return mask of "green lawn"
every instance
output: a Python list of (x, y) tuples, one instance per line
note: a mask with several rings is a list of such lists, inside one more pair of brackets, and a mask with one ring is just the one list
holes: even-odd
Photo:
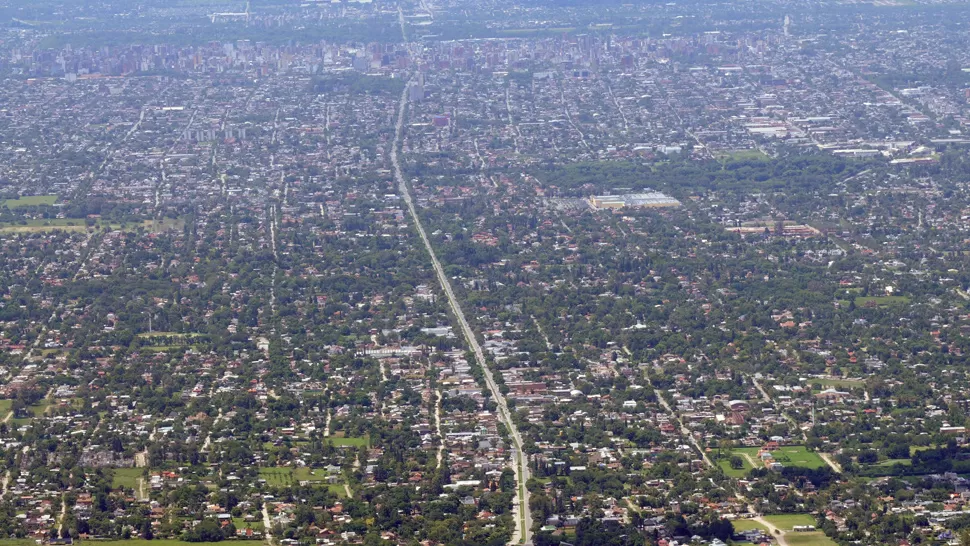
[(887, 459), (876, 464), (876, 466), (888, 467), (896, 464), (900, 464), (906, 466), (912, 466), (912, 459)]
[(112, 482), (112, 488), (130, 488), (137, 491), (139, 488), (138, 480), (143, 476), (143, 469), (139, 468), (117, 468), (114, 471)]
[(917, 452), (936, 448), (936, 445), (920, 446), (910, 445), (910, 456), (914, 456)]
[(264, 526), (263, 521), (254, 521), (248, 522), (241, 518), (232, 518), (234, 526), (238, 529), (246, 529), (247, 527), (251, 528), (255, 531), (263, 532)]
[(28, 408), (32, 413), (36, 417), (40, 417), (44, 415), (51, 404), (47, 400), (43, 400), (36, 405), (31, 406)]
[(809, 514), (779, 514), (777, 515), (768, 515), (764, 516), (765, 520), (783, 531), (791, 531), (794, 526), (801, 525), (817, 525), (815, 517)]
[(730, 455), (717, 460), (718, 466), (724, 471), (725, 475), (734, 478), (742, 478), (753, 468), (749, 462), (743, 456), (741, 459), (743, 463), (743, 467), (740, 469), (735, 469), (730, 466)]
[[(91, 540), (85, 541), (85, 544), (102, 544), (105, 546), (187, 546), (190, 544), (193, 546), (226, 546), (227, 542), (183, 542), (177, 539), (157, 538), (154, 540), (143, 540), (139, 538), (134, 538), (129, 540)], [(0, 546), (27, 546), (22, 543), (12, 544), (8, 544), (4, 541), (0, 541)], [(38, 546), (31, 539), (29, 542), (30, 546)]]
[(363, 446), (370, 447), (369, 438), (367, 437), (334, 437), (332, 436), (327, 439), (334, 447), (358, 447)]
[(0, 402), (0, 421), (11, 411), (13, 400), (9, 399), (2, 399)]
[[(42, 417), (46, 412), (50, 404), (47, 400), (43, 400), (35, 405), (29, 406), (27, 409), (32, 417), (22, 418), (11, 418), (9, 422), (15, 427), (18, 427), (30, 424), (33, 418), (38, 417)], [(0, 418), (1, 421), (9, 412), (9, 408)], [(12, 404), (12, 401), (5, 401), (2, 402), (8, 402)]]
[(94, 222), (93, 225), (89, 226), (86, 219), (70, 219), (32, 219), (19, 222), (8, 222), (0, 223), (0, 232), (9, 233), (35, 233), (51, 231), (76, 231), (81, 232), (106, 226), (115, 229), (120, 228), (121, 224), (109, 224), (101, 223), (100, 220)]
[(325, 481), (327, 478), (327, 472), (323, 469), (312, 469), (308, 467), (301, 467), (292, 469), (292, 475), (294, 480), (298, 481), (308, 481), (312, 482)]
[(330, 492), (341, 498), (347, 497), (345, 487), (341, 484), (329, 484), (328, 488)]
[(893, 304), (905, 304), (909, 302), (910, 298), (906, 296), (882, 296), (878, 297), (859, 297), (855, 298), (855, 303), (857, 307), (863, 307), (871, 302), (879, 306), (887, 306)]
[(196, 333), (190, 333), (168, 332), (144, 332), (137, 334), (137, 337), (144, 338), (166, 337), (181, 338), (190, 338), (203, 336), (208, 334)]
[(259, 468), (258, 474), (260, 478), (266, 480), (267, 483), (272, 486), (288, 486), (294, 484), (292, 469), (288, 468)]
[(295, 468), (283, 467), (275, 467), (265, 468), (259, 468), (259, 477), (266, 480), (269, 485), (280, 486), (286, 486), (295, 485), (302, 481), (315, 482), (325, 482), (327, 478), (327, 474), (325, 470), (321, 469), (313, 469), (306, 467)]
[(172, 350), (190, 350), (188, 349), (198, 350), (199, 345), (191, 344), (187, 344), (183, 345), (147, 345), (138, 347), (138, 351), (151, 352), (164, 352)]
[(183, 230), (185, 222), (182, 218), (173, 219), (171, 218), (163, 218), (158, 220), (155, 219), (143, 221), (143, 227), (153, 233), (159, 233), (174, 230)]
[(57, 199), (57, 195), (41, 195), (39, 196), (23, 196), (16, 200), (10, 199), (4, 200), (4, 205), (10, 209), (15, 209), (21, 207), (47, 205), (53, 205)]
[(718, 154), (718, 159), (744, 160), (761, 159), (767, 159), (764, 153), (757, 149), (747, 149), (745, 150), (736, 150), (728, 152), (725, 152)]
[(836, 543), (829, 538), (822, 532), (817, 531), (815, 532), (790, 532), (785, 534), (785, 539), (790, 546), (836, 546)]
[(865, 381), (854, 379), (813, 379), (808, 382), (811, 384), (817, 383), (825, 387), (849, 388), (862, 387), (865, 385)]
[(732, 521), (733, 526), (736, 532), (741, 532), (749, 530), (756, 529), (764, 531), (765, 533), (769, 533), (769, 530), (763, 525), (751, 519), (737, 519)]
[[(821, 468), (827, 466), (825, 462), (816, 454), (808, 451), (804, 446), (783, 446), (772, 452), (777, 462), (785, 466), (814, 469)], [(753, 460), (758, 461), (758, 456), (759, 448), (735, 448), (734, 452), (747, 453)]]
[(0, 539), (0, 546), (36, 546), (36, 542), (32, 539)]

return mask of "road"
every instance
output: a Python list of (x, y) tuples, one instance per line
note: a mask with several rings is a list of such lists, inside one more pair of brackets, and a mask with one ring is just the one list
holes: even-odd
[[(668, 403), (660, 390), (655, 389), (655, 393), (659, 402), (671, 419), (678, 425), (680, 432), (693, 446), (700, 454), (706, 466), (711, 467), (715, 466), (693, 434), (683, 423), (677, 414)], [(623, 349), (628, 355), (632, 355), (628, 347), (624, 346)], [(648, 370), (647, 375), (648, 384), (650, 382)]]
[(822, 460), (828, 464), (835, 472), (841, 473), (842, 469), (840, 465), (832, 459), (828, 453), (818, 452), (818, 454)]
[[(768, 529), (770, 535), (776, 539), (779, 546), (788, 546), (788, 543), (785, 537), (785, 531), (783, 531), (766, 520), (761, 516), (759, 515), (750, 519), (762, 525)], [(752, 506), (749, 506), (749, 511), (756, 513)]]
[(439, 469), (442, 467), (444, 451), (444, 439), (441, 428), (441, 416), (442, 394), (440, 390), (436, 390), (435, 418), (435, 422), (437, 433), (439, 440), (439, 446), (437, 452), (437, 468)]
[(689, 429), (685, 426), (677, 415), (672, 409), (660, 391), (657, 389), (656, 393), (658, 400), (668, 414), (678, 425), (681, 433), (693, 446), (700, 454), (704, 463), (709, 467), (713, 467), (714, 465), (703, 448)]
[(58, 534), (62, 533), (64, 523), (67, 513), (67, 506), (66, 493), (62, 493), (61, 504), (61, 510), (58, 519)]
[(262, 504), (262, 515), (266, 542), (272, 546), (274, 538), (271, 532), (272, 524), (269, 515), (266, 502), (264, 501)]
[(0, 497), (5, 496), (7, 492), (11, 478), (11, 471), (7, 470), (4, 475), (2, 481), (0, 484)]
[(398, 155), (402, 137), (407, 108), (408, 84), (401, 95), (397, 123), (391, 154), (394, 176), (414, 224), (430, 258), (438, 280), (447, 298), (450, 307), (470, 348), (483, 372), (486, 384), (498, 407), (498, 415), (500, 422), (504, 424), (512, 441), (512, 466), (515, 473), (518, 495), (515, 504), (518, 523), (512, 537), (511, 543), (522, 544), (531, 544), (531, 515), (529, 505), (529, 492), (525, 486), (530, 476), (526, 457), (521, 448), (523, 443), (517, 427), (512, 418), (507, 406), (507, 401), (495, 382), (491, 371), (475, 335), (467, 321), (449, 280), (438, 259), (418, 215), (408, 186), (404, 178)]
[[(799, 427), (798, 423), (786, 412), (781, 410), (775, 403), (755, 377), (751, 378), (753, 384), (762, 395), (765, 401), (773, 406), (775, 410), (787, 420), (794, 431), (801, 433), (802, 441), (807, 443), (807, 433)], [(834, 471), (838, 473), (842, 472), (841, 467), (830, 458), (827, 454), (820, 452), (816, 452), (825, 463)]]

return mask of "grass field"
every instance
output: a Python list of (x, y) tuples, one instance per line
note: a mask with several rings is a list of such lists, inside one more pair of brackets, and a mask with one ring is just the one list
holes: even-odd
[(312, 469), (305, 467), (295, 468), (281, 467), (259, 468), (259, 477), (266, 480), (269, 485), (280, 486), (288, 486), (297, 484), (302, 481), (317, 482), (325, 482), (327, 475), (326, 471), (321, 469)]
[(166, 337), (181, 338), (188, 338), (199, 337), (205, 335), (200, 333), (190, 333), (168, 332), (152, 332), (150, 333), (143, 333), (137, 334), (137, 337), (144, 338)]
[(910, 455), (911, 457), (917, 453), (917, 452), (926, 450), (931, 449), (935, 449), (936, 447), (935, 445), (923, 446), (917, 446), (911, 445), (910, 448)]
[[(775, 457), (776, 461), (785, 466), (789, 466), (802, 468), (815, 469), (827, 466), (825, 462), (816, 454), (808, 451), (804, 446), (784, 446), (772, 452)], [(757, 461), (758, 457), (759, 448), (735, 448), (735, 452), (748, 454), (751, 458)]]
[[(47, 400), (43, 400), (35, 405), (29, 406), (27, 409), (33, 417), (21, 418), (11, 418), (9, 422), (15, 427), (18, 427), (30, 424), (33, 418), (40, 417), (46, 413), (50, 405), (50, 404)], [(6, 412), (1, 418), (1, 419), (6, 416)]]
[(198, 349), (198, 345), (185, 344), (187, 345), (151, 345), (138, 347), (140, 351), (151, 352), (165, 352), (171, 350), (179, 350)]
[(900, 464), (906, 466), (912, 466), (912, 459), (887, 459), (876, 464), (876, 466), (888, 467), (896, 464)]
[(10, 199), (4, 200), (3, 205), (10, 209), (15, 209), (21, 207), (47, 205), (53, 205), (57, 199), (57, 195), (41, 195), (39, 196), (23, 196), (16, 200)]
[(812, 378), (808, 383), (813, 384), (817, 383), (827, 388), (829, 387), (848, 388), (862, 387), (866, 384), (863, 380), (853, 379), (818, 379)]
[(740, 469), (735, 469), (730, 466), (730, 456), (727, 457), (717, 460), (718, 466), (724, 471), (725, 475), (734, 478), (739, 478), (743, 477), (753, 468), (746, 458), (741, 457), (744, 466)]
[(343, 485), (339, 484), (329, 484), (328, 488), (330, 492), (341, 498), (346, 498), (346, 491)]
[(14, 223), (4, 223), (0, 224), (0, 233), (35, 233), (53, 231), (72, 231), (81, 232), (105, 226), (109, 226), (113, 229), (121, 227), (117, 224), (103, 224), (99, 221), (90, 227), (85, 219), (32, 219)]
[(35, 417), (40, 417), (44, 415), (47, 411), (50, 405), (50, 403), (46, 400), (41, 400), (38, 404), (31, 406), (28, 408)]
[(0, 546), (37, 546), (36, 543), (33, 539), (0, 539)]
[(728, 152), (725, 152), (718, 154), (718, 159), (742, 160), (757, 159), (766, 159), (765, 154), (759, 150), (755, 149), (749, 149), (745, 150), (736, 150)]
[(520, 36), (525, 35), (545, 35), (569, 33), (575, 31), (576, 27), (561, 27), (557, 28), (530, 28), (508, 29), (500, 29), (496, 32), (501, 35), (516, 35)]
[(816, 519), (810, 514), (780, 514), (776, 515), (767, 515), (763, 518), (773, 525), (784, 531), (791, 531), (794, 526), (800, 525), (804, 526), (809, 525), (813, 526), (817, 525)]
[(822, 532), (817, 531), (815, 532), (790, 532), (785, 534), (785, 538), (789, 546), (836, 546), (836, 543), (829, 538)]
[(234, 526), (238, 529), (246, 529), (247, 527), (251, 528), (255, 531), (263, 532), (264, 526), (263, 521), (254, 521), (248, 522), (241, 518), (232, 518)]
[[(105, 546), (186, 546), (191, 543), (194, 546), (226, 546), (227, 542), (183, 542), (177, 539), (157, 538), (154, 540), (143, 540), (139, 538), (134, 538), (127, 540), (87, 540), (83, 542), (86, 544), (101, 544)], [(0, 541), (0, 546), (27, 546), (23, 543), (9, 544), (5, 541)], [(26, 542), (31, 546), (38, 546), (32, 539)], [(255, 541), (250, 544), (258, 544)]]
[(170, 218), (144, 220), (143, 227), (153, 233), (159, 233), (171, 230), (183, 230), (185, 223), (184, 219), (178, 218), (174, 219)]
[(736, 532), (741, 532), (754, 529), (761, 530), (765, 532), (765, 533), (769, 533), (769, 530), (763, 525), (751, 519), (737, 519), (732, 521), (733, 526)]
[(358, 447), (363, 446), (370, 447), (369, 438), (367, 437), (336, 437), (332, 436), (326, 439), (336, 447)]
[(896, 304), (905, 304), (909, 302), (910, 298), (906, 296), (882, 296), (878, 297), (859, 297), (855, 298), (855, 303), (857, 307), (863, 307), (867, 305), (874, 304), (881, 307)]
[(9, 399), (0, 400), (0, 420), (6, 417), (7, 414), (11, 411), (13, 400)]
[(138, 480), (143, 476), (143, 469), (139, 468), (117, 468), (114, 471), (112, 482), (112, 488), (130, 488), (136, 490), (139, 488)]

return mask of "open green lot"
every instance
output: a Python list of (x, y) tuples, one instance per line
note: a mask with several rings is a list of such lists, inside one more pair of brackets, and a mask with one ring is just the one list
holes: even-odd
[(159, 233), (171, 230), (180, 230), (184, 228), (185, 222), (182, 218), (163, 218), (159, 219), (144, 220), (143, 227), (153, 233)]
[(765, 159), (766, 157), (764, 153), (757, 149), (743, 149), (741, 150), (736, 150), (725, 152), (718, 154), (718, 159), (744, 160), (759, 159)]
[[(135, 538), (127, 540), (87, 540), (84, 544), (101, 544), (105, 546), (185, 546), (190, 543), (193, 546), (225, 546), (227, 542), (183, 542), (177, 539), (159, 538), (152, 540), (143, 540), (139, 538)], [(24, 544), (7, 544), (6, 541), (0, 541), (0, 546), (27, 546)], [(30, 540), (26, 542), (31, 546), (37, 546), (34, 541)]]
[[(815, 469), (827, 466), (825, 462), (816, 454), (807, 450), (804, 446), (783, 446), (771, 452), (773, 453), (776, 461), (785, 466), (789, 466), (802, 468)], [(737, 453), (746, 453), (757, 462), (758, 456), (759, 448), (738, 448), (733, 451)]]
[(343, 485), (339, 484), (329, 484), (328, 488), (330, 492), (341, 498), (346, 498), (346, 491)]
[(809, 382), (811, 384), (817, 383), (826, 388), (830, 387), (843, 388), (851, 388), (862, 387), (866, 384), (863, 380), (855, 379), (833, 379), (835, 378), (817, 379), (812, 378)]
[[(33, 418), (42, 417), (47, 411), (50, 405), (50, 403), (46, 400), (42, 400), (38, 404), (30, 406), (27, 409), (31, 417), (21, 418), (11, 418), (9, 422), (15, 427), (18, 427), (30, 424)], [(1, 419), (7, 415), (5, 414), (0, 418)]]
[(321, 469), (313, 469), (306, 467), (295, 468), (283, 467), (259, 468), (259, 477), (266, 480), (269, 485), (278, 486), (286, 486), (295, 485), (302, 481), (315, 482), (325, 482), (327, 478), (327, 474), (325, 470)]
[(816, 531), (814, 532), (790, 532), (785, 534), (785, 538), (789, 546), (836, 546), (836, 543), (826, 536), (823, 532)]
[(0, 546), (36, 546), (36, 542), (31, 539), (0, 539)]
[(768, 515), (764, 516), (765, 520), (783, 531), (790, 531), (796, 526), (817, 525), (816, 519), (811, 514), (779, 514), (775, 515)]
[(770, 533), (767, 527), (751, 519), (737, 519), (732, 521), (733, 526), (736, 532), (741, 532), (754, 529), (761, 530), (766, 533)]
[(190, 333), (168, 332), (154, 332), (148, 333), (146, 332), (137, 334), (137, 337), (144, 338), (170, 337), (177, 338), (188, 338), (199, 337), (207, 334), (197, 333)]
[(128, 488), (136, 490), (139, 488), (138, 480), (143, 476), (143, 469), (139, 468), (118, 468), (114, 470), (114, 474), (112, 480), (112, 488)]
[(740, 478), (745, 476), (753, 467), (745, 457), (739, 455), (743, 463), (743, 467), (739, 469), (732, 468), (730, 462), (730, 455), (717, 460), (718, 466), (724, 471), (725, 475), (734, 478)]
[(251, 528), (255, 531), (262, 532), (264, 528), (264, 525), (262, 521), (245, 521), (244, 518), (236, 518), (232, 518), (234, 526), (238, 529), (242, 529)]
[(120, 227), (120, 224), (109, 224), (96, 221), (91, 225), (88, 225), (88, 221), (84, 219), (67, 218), (65, 219), (33, 219), (16, 222), (8, 222), (0, 223), (0, 233), (36, 233), (54, 231), (70, 231), (81, 232), (106, 226), (115, 229)]
[(363, 446), (370, 447), (369, 441), (369, 437), (334, 437), (332, 436), (326, 439), (336, 447), (358, 447)]
[(863, 307), (869, 305), (886, 306), (894, 304), (906, 304), (911, 300), (906, 296), (881, 296), (879, 297), (859, 297), (855, 298), (855, 303), (857, 307)]
[(887, 467), (893, 466), (899, 464), (906, 466), (912, 466), (912, 459), (887, 459), (876, 464), (876, 466), (880, 466)]
[(10, 209), (15, 209), (20, 207), (48, 205), (53, 205), (57, 199), (57, 195), (40, 195), (38, 196), (24, 196), (17, 199), (8, 199), (3, 202), (4, 206)]

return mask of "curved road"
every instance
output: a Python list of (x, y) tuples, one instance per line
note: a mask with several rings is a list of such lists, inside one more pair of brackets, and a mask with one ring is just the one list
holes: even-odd
[(434, 270), (452, 311), (458, 321), (463, 334), (474, 354), (477, 362), (482, 369), (487, 386), (498, 406), (498, 417), (507, 429), (512, 440), (512, 464), (515, 474), (518, 493), (516, 501), (517, 524), (511, 540), (515, 544), (531, 544), (531, 530), (532, 524), (529, 503), (529, 493), (525, 485), (530, 476), (526, 457), (521, 448), (523, 443), (518, 430), (510, 415), (505, 398), (497, 386), (477, 339), (468, 323), (446, 275), (427, 236), (416, 210), (409, 188), (403, 176), (398, 156), (406, 113), (409, 82), (402, 93), (400, 101), (395, 136), (391, 150), (391, 158), (396, 182), (421, 239), (431, 259)]

